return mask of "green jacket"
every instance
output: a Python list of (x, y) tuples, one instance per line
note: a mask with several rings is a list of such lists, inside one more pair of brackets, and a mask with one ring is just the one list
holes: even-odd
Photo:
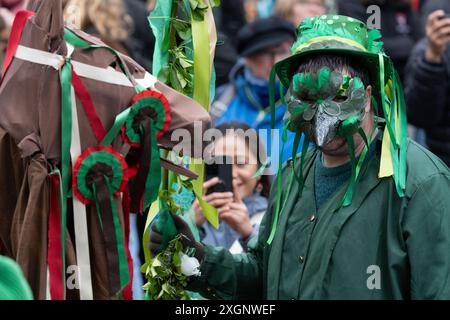
[[(408, 141), (407, 162), (407, 184), (404, 198), (398, 197), (393, 178), (378, 179), (381, 144), (378, 140), (376, 154), (363, 166), (351, 206), (335, 209), (346, 191), (346, 184), (336, 191), (320, 209), (316, 211), (314, 192), (314, 160), (318, 153), (314, 151), (308, 154), (304, 167), (307, 176), (302, 196), (298, 200), (298, 184), (294, 183), (278, 225), (275, 237), (271, 245), (266, 245), (274, 217), (275, 193), (273, 189), (266, 215), (262, 223), (259, 236), (248, 253), (233, 256), (225, 249), (206, 247), (201, 267), (201, 276), (190, 283), (190, 290), (194, 290), (209, 298), (236, 299), (450, 299), (450, 171), (441, 160), (414, 142)], [(283, 169), (283, 192), (286, 192), (288, 177), (291, 167)]]
[(19, 266), (12, 260), (4, 256), (0, 256), (0, 300), (32, 300), (33, 296), (30, 288)]

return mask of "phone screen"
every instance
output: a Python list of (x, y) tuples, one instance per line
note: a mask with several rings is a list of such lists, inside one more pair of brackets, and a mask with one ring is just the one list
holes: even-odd
[(219, 183), (216, 185), (208, 189), (207, 194), (210, 194), (216, 192), (233, 192), (232, 177), (232, 161), (231, 157), (227, 156), (218, 156), (214, 158), (213, 164), (205, 164), (205, 181), (211, 180), (212, 178), (219, 177)]

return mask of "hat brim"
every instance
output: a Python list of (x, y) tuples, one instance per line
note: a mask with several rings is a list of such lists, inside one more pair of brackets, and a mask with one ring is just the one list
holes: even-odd
[(294, 38), (294, 36), (292, 35), (286, 34), (285, 32), (281, 33), (281, 31), (279, 35), (274, 35), (266, 38), (261, 41), (250, 46), (239, 54), (243, 57), (247, 57), (260, 52), (268, 48), (282, 44), (284, 42)]
[[(375, 53), (353, 50), (355, 49), (339, 48), (322, 48), (324, 49), (307, 50), (309, 51), (300, 52), (280, 61), (274, 65), (275, 71), (278, 77), (285, 88), (289, 88), (292, 78), (297, 72), (299, 66), (304, 58), (324, 54), (336, 54), (349, 57), (360, 63), (368, 70), (371, 84), (378, 93), (380, 90), (379, 76), (380, 70), (379, 55)], [(390, 74), (390, 68), (389, 57), (383, 54), (384, 60), (384, 69), (386, 75)], [(385, 81), (387, 82), (390, 77), (386, 76)]]

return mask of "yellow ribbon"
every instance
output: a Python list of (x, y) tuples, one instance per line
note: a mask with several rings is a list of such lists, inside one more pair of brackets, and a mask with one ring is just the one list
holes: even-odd
[[(394, 175), (394, 171), (393, 166), (391, 148), (391, 139), (387, 128), (385, 128), (382, 143), (382, 149), (379, 174), (378, 173), (379, 178), (390, 177)], [(391, 79), (385, 87), (386, 94), (390, 101), (392, 101), (392, 82)], [(398, 129), (398, 116), (395, 112), (395, 120), (397, 131)]]
[(298, 53), (302, 50), (316, 43), (320, 42), (333, 40), (339, 42), (355, 47), (362, 50), (362, 51), (366, 52), (368, 51), (364, 46), (357, 42), (353, 40), (336, 36), (321, 36), (323, 37), (318, 37), (311, 40), (301, 45), (296, 48), (294, 53)]
[[(202, 21), (192, 19), (192, 35), (194, 54), (194, 90), (193, 99), (203, 106), (209, 113), (210, 105), (210, 85), (212, 68), (214, 57), (214, 52), (217, 40), (216, 30), (211, 8), (208, 0), (206, 2), (208, 9)], [(194, 194), (195, 194), (206, 218), (210, 224), (217, 228), (219, 225), (217, 209), (207, 203), (203, 199), (204, 165), (202, 160), (200, 164), (198, 161), (191, 161), (190, 165), (190, 169), (198, 175), (198, 179), (193, 181)]]
[[(143, 250), (145, 259), (145, 263), (146, 262), (150, 261), (151, 255), (149, 248), (150, 232), (150, 225), (153, 221), (157, 215), (159, 211), (159, 200), (157, 200), (152, 203), (148, 213), (144, 231), (143, 240)], [(145, 273), (145, 270), (141, 270), (141, 271)], [(143, 267), (147, 266), (144, 263)]]

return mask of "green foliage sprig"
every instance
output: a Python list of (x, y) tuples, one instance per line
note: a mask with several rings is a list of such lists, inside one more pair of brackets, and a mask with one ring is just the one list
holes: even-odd
[[(147, 281), (143, 288), (147, 293), (149, 298), (153, 300), (185, 300), (190, 299), (189, 295), (186, 293), (185, 288), (187, 284), (187, 278), (181, 271), (181, 259), (180, 257), (183, 252), (189, 256), (193, 256), (194, 252), (188, 248), (183, 248), (182, 241), (183, 235), (180, 234), (172, 240), (164, 251), (151, 258), (149, 262), (144, 265), (141, 271), (145, 273)], [(162, 189), (159, 193), (159, 198), (166, 203), (170, 212), (174, 214), (184, 215), (191, 205), (193, 200), (192, 190), (193, 186), (190, 180), (183, 181), (179, 178), (177, 183), (173, 183), (171, 187), (167, 189)]]
[[(170, 37), (168, 49), (169, 63), (161, 69), (158, 75), (158, 79), (170, 86), (177, 91), (188, 96), (192, 96), (194, 81), (193, 76), (194, 72), (193, 67), (194, 63), (191, 57), (193, 56), (191, 47), (192, 39), (192, 19), (198, 21), (202, 22), (209, 7), (204, 0), (189, 0), (189, 7), (183, 5), (184, 0), (174, 0), (172, 6), (172, 15), (170, 18)], [(209, 0), (210, 7), (216, 7), (220, 5), (220, 0)]]
[(179, 235), (170, 242), (166, 250), (152, 258), (145, 271), (145, 275), (148, 281), (143, 287), (148, 293), (150, 299), (155, 300), (189, 300), (190, 298), (185, 289), (188, 279), (181, 271), (181, 260), (180, 256), (183, 251), (182, 240), (182, 235)]

